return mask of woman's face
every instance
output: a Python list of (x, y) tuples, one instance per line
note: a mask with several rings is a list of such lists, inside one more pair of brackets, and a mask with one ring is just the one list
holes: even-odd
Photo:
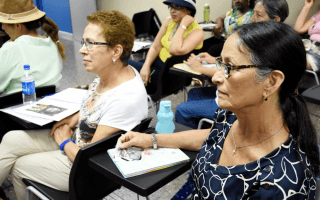
[(17, 29), (17, 25), (15, 24), (4, 24), (3, 22), (2, 27), (2, 29), (7, 33), (12, 41), (13, 41), (19, 37), (18, 31)]
[(248, 0), (233, 0), (233, 6), (237, 8), (237, 10), (242, 11), (246, 10), (249, 6), (248, 4)]
[[(112, 50), (106, 45), (93, 45), (90, 49), (89, 47), (87, 48), (85, 44), (80, 48), (79, 52), (83, 55), (83, 63), (85, 67), (86, 71), (97, 74), (113, 63), (112, 58), (111, 52)], [(93, 23), (89, 23), (85, 29), (83, 37), (84, 42), (88, 41), (95, 42), (99, 42), (106, 43), (106, 42), (102, 34), (103, 30), (101, 26)]]
[(190, 10), (189, 12), (185, 7), (175, 4), (172, 4), (170, 5), (169, 6), (170, 13), (172, 20), (173, 21), (177, 23), (180, 23), (183, 17), (189, 14)]
[(253, 11), (253, 15), (250, 21), (252, 22), (269, 21), (270, 19), (270, 18), (266, 11), (264, 6), (263, 6), (262, 2), (260, 2), (256, 4)]
[[(212, 78), (212, 82), (217, 83), (217, 94), (218, 104), (221, 108), (230, 110), (234, 112), (238, 110), (242, 111), (246, 108), (254, 106), (259, 102), (261, 102), (263, 95), (263, 84), (257, 83), (255, 76), (257, 70), (254, 66), (254, 68), (250, 68), (240, 69), (231, 70), (229, 78), (225, 78), (223, 70), (219, 69)], [(249, 59), (249, 52), (242, 47), (238, 48), (236, 41), (238, 38), (238, 34), (233, 34), (227, 39), (222, 51), (221, 55), (222, 59), (222, 63), (224, 63), (237, 66), (242, 65), (254, 65)]]

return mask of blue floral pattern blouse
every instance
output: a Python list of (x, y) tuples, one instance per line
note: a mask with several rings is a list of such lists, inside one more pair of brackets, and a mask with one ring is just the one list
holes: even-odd
[[(216, 164), (221, 153), (225, 139), (232, 125), (236, 119), (235, 115), (229, 111), (221, 109), (217, 109), (214, 119), (214, 125), (208, 137), (204, 143), (196, 159), (192, 165), (192, 177), (195, 187), (192, 194), (191, 200), (206, 199), (224, 200), (252, 199), (304, 199), (313, 200), (315, 195), (316, 185), (316, 181), (309, 171), (311, 167), (306, 157), (304, 152), (295, 150), (295, 140), (290, 136), (286, 142), (266, 156), (256, 161), (244, 165), (228, 166), (220, 166)], [(306, 167), (306, 170), (299, 161), (299, 156)]]

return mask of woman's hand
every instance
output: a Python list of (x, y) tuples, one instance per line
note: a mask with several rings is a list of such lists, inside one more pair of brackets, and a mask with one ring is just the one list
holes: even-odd
[(192, 24), (195, 20), (195, 18), (189, 15), (185, 15), (182, 19), (180, 24), (185, 26), (186, 27), (187, 27)]
[(214, 26), (212, 30), (212, 34), (214, 34), (214, 36), (219, 37), (221, 36), (223, 29), (223, 23), (217, 23), (217, 26)]
[(123, 136), (122, 136), (118, 139), (122, 144), (118, 146), (122, 149), (127, 148), (128, 148), (132, 146), (144, 148), (152, 147), (153, 145), (152, 135), (151, 134), (147, 134), (136, 132), (129, 131)]
[(71, 128), (70, 129), (76, 126), (78, 122), (79, 118), (79, 113), (77, 113), (75, 114), (70, 116), (54, 124), (54, 125), (51, 131), (51, 135), (52, 137), (57, 128), (61, 127), (59, 126), (67, 125)]
[(192, 53), (188, 59), (187, 61), (182, 61), (187, 65), (193, 70), (201, 73), (202, 63), (198, 58), (199, 57), (194, 56), (196, 55)]
[(140, 75), (145, 86), (147, 86), (148, 83), (151, 83), (151, 79), (150, 75), (151, 71), (151, 67), (144, 64), (140, 71)]
[(311, 8), (314, 4), (315, 0), (305, 0), (305, 2), (304, 6), (308, 8)]
[(199, 54), (200, 58), (199, 60), (201, 61), (205, 61), (210, 64), (215, 64), (215, 57), (212, 56), (206, 52), (202, 53)]
[(55, 140), (58, 145), (60, 146), (62, 142), (66, 140), (71, 138), (73, 133), (71, 129), (68, 125), (62, 125), (64, 126), (59, 126), (59, 127), (55, 129), (55, 131), (51, 134)]

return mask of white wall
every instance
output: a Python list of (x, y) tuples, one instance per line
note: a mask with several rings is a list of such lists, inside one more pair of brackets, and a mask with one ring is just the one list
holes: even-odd
[[(162, 22), (169, 16), (169, 11), (167, 6), (162, 2), (165, 0), (97, 0), (98, 10), (117, 10), (125, 14), (131, 19), (134, 13), (147, 10), (151, 8), (155, 9), (156, 12)], [(195, 17), (197, 22), (203, 21), (203, 12), (204, 4), (210, 4), (210, 20), (216, 21), (214, 20), (222, 15), (226, 13), (226, 11), (231, 9), (231, 4), (232, 0), (197, 0), (197, 13)], [(287, 0), (289, 7), (289, 16), (285, 22), (291, 26), (293, 26), (297, 17), (299, 14), (304, 4), (304, 0)], [(317, 12), (317, 6), (314, 6), (309, 14), (309, 18)], [(315, 5), (320, 4), (320, 0), (316, 0)], [(206, 33), (206, 38), (211, 34)]]

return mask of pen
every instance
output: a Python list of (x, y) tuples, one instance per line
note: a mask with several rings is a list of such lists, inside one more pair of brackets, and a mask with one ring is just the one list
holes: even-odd
[(150, 74), (150, 78), (152, 76), (155, 71), (154, 69)]
[(126, 139), (125, 135), (123, 134), (120, 135), (122, 136)]

